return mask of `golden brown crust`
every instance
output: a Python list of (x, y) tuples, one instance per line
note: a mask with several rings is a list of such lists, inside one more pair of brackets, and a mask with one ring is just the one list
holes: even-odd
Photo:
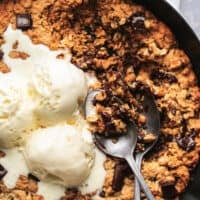
[(15, 59), (20, 59), (25, 60), (29, 57), (31, 56), (27, 54), (27, 53), (14, 50), (13, 50), (9, 52), (9, 57)]
[(0, 72), (5, 73), (11, 72), (10, 71), (10, 69), (4, 62), (0, 61)]
[[(33, 28), (25, 32), (29, 35), (33, 42), (46, 44), (52, 49), (70, 47), (72, 54), (72, 62), (85, 71), (94, 71), (98, 79), (98, 83), (94, 88), (103, 88), (106, 92), (96, 98), (96, 106), (99, 118), (91, 119), (93, 132), (105, 133), (109, 134), (111, 130), (120, 133), (126, 130), (128, 120), (135, 120), (141, 123), (145, 121), (137, 110), (137, 101), (131, 91), (139, 81), (147, 85), (156, 99), (157, 105), (161, 114), (161, 135), (154, 152), (143, 161), (142, 172), (156, 200), (163, 200), (168, 189), (174, 193), (174, 199), (178, 199), (179, 194), (186, 190), (190, 177), (190, 171), (195, 167), (199, 160), (200, 144), (200, 105), (199, 101), (200, 91), (189, 58), (179, 47), (175, 38), (167, 26), (155, 18), (151, 13), (141, 6), (134, 4), (130, 1), (116, 0), (98, 0), (95, 6), (81, 0), (45, 0), (27, 1), (19, 0), (14, 3), (14, 1), (0, 1), (0, 35), (4, 32), (10, 21), (15, 28), (15, 13), (31, 13), (33, 21)], [(118, 191), (113, 190), (113, 180), (115, 176), (116, 167), (119, 161), (114, 159), (108, 158), (105, 164), (106, 178), (101, 195), (104, 200), (131, 200), (133, 196), (133, 176), (129, 175), (124, 178), (122, 188)], [(15, 189), (9, 190), (2, 184), (0, 188), (3, 192), (0, 196), (2, 200), (12, 196), (16, 199), (27, 199), (42, 200), (40, 196), (34, 194), (36, 190), (36, 185), (21, 177)], [(90, 195), (85, 196), (67, 191), (62, 200), (72, 200), (74, 196), (78, 200), (91, 199)], [(3, 37), (0, 36), (0, 45), (4, 42)], [(109, 126), (104, 122), (109, 119)]]
[(15, 188), (11, 189), (8, 189), (1, 181), (0, 184), (0, 199), (3, 200), (13, 199), (16, 200), (43, 200), (45, 199), (41, 196), (36, 194), (38, 188), (37, 187), (37, 182), (31, 179), (29, 179), (25, 176), (20, 175), (20, 176), (17, 181)]

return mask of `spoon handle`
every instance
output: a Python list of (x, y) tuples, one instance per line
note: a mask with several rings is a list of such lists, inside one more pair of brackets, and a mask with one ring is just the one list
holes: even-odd
[(140, 172), (140, 171), (137, 167), (137, 165), (131, 153), (130, 155), (125, 158), (131, 168), (135, 175), (135, 176), (139, 182), (148, 200), (154, 200), (154, 198), (149, 188), (146, 184), (144, 179)]
[[(140, 187), (139, 183), (137, 179), (135, 179), (135, 183), (134, 196), (134, 200), (140, 200), (141, 199), (140, 192)], [(141, 165), (143, 157), (143, 154), (136, 154), (135, 160), (138, 170), (141, 170)]]

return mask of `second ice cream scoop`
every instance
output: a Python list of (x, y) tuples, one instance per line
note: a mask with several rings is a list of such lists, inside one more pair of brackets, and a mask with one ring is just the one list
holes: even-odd
[(91, 142), (83, 138), (80, 133), (75, 127), (68, 125), (57, 125), (57, 126), (46, 128), (33, 132), (31, 136), (28, 141), (24, 151), (24, 155), (30, 170), (33, 174), (42, 180), (48, 181), (66, 186), (67, 187), (75, 187), (81, 185), (86, 179), (90, 173), (92, 168), (95, 156), (94, 146), (91, 139)]

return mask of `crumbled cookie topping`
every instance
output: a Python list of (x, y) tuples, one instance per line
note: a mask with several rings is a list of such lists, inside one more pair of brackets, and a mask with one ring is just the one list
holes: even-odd
[(4, 62), (0, 61), (0, 72), (5, 73), (11, 72), (9, 71), (11, 70)]
[(29, 179), (26, 177), (21, 175), (18, 179), (16, 185), (16, 187), (12, 189), (8, 189), (1, 181), (0, 184), (0, 199), (3, 200), (13, 199), (14, 200), (43, 200), (45, 199), (41, 196), (36, 194), (37, 190), (37, 183), (33, 180)]
[(15, 59), (19, 59), (26, 60), (29, 56), (30, 58), (30, 55), (24, 52), (16, 51), (17, 50), (13, 50), (9, 52), (9, 57)]
[(0, 163), (0, 180), (3, 179), (3, 178), (7, 173), (8, 172)]

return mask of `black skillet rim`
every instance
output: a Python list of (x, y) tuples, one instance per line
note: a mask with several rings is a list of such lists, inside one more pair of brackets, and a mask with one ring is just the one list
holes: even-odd
[[(178, 40), (180, 48), (182, 48), (186, 53), (189, 57), (193, 66), (193, 69), (197, 77), (199, 85), (200, 87), (200, 40), (196, 35), (193, 30), (183, 17), (183, 15), (176, 10), (165, 0), (135, 0), (133, 1), (143, 5), (148, 9), (154, 13), (156, 17), (162, 21), (167, 25), (169, 26), (172, 31), (175, 35), (177, 40)], [(181, 197), (180, 200), (195, 200), (200, 199), (200, 191), (198, 191), (198, 187), (200, 184), (200, 163), (197, 168), (192, 172), (191, 180), (185, 192)], [(190, 195), (194, 196), (194, 199), (190, 197)]]

